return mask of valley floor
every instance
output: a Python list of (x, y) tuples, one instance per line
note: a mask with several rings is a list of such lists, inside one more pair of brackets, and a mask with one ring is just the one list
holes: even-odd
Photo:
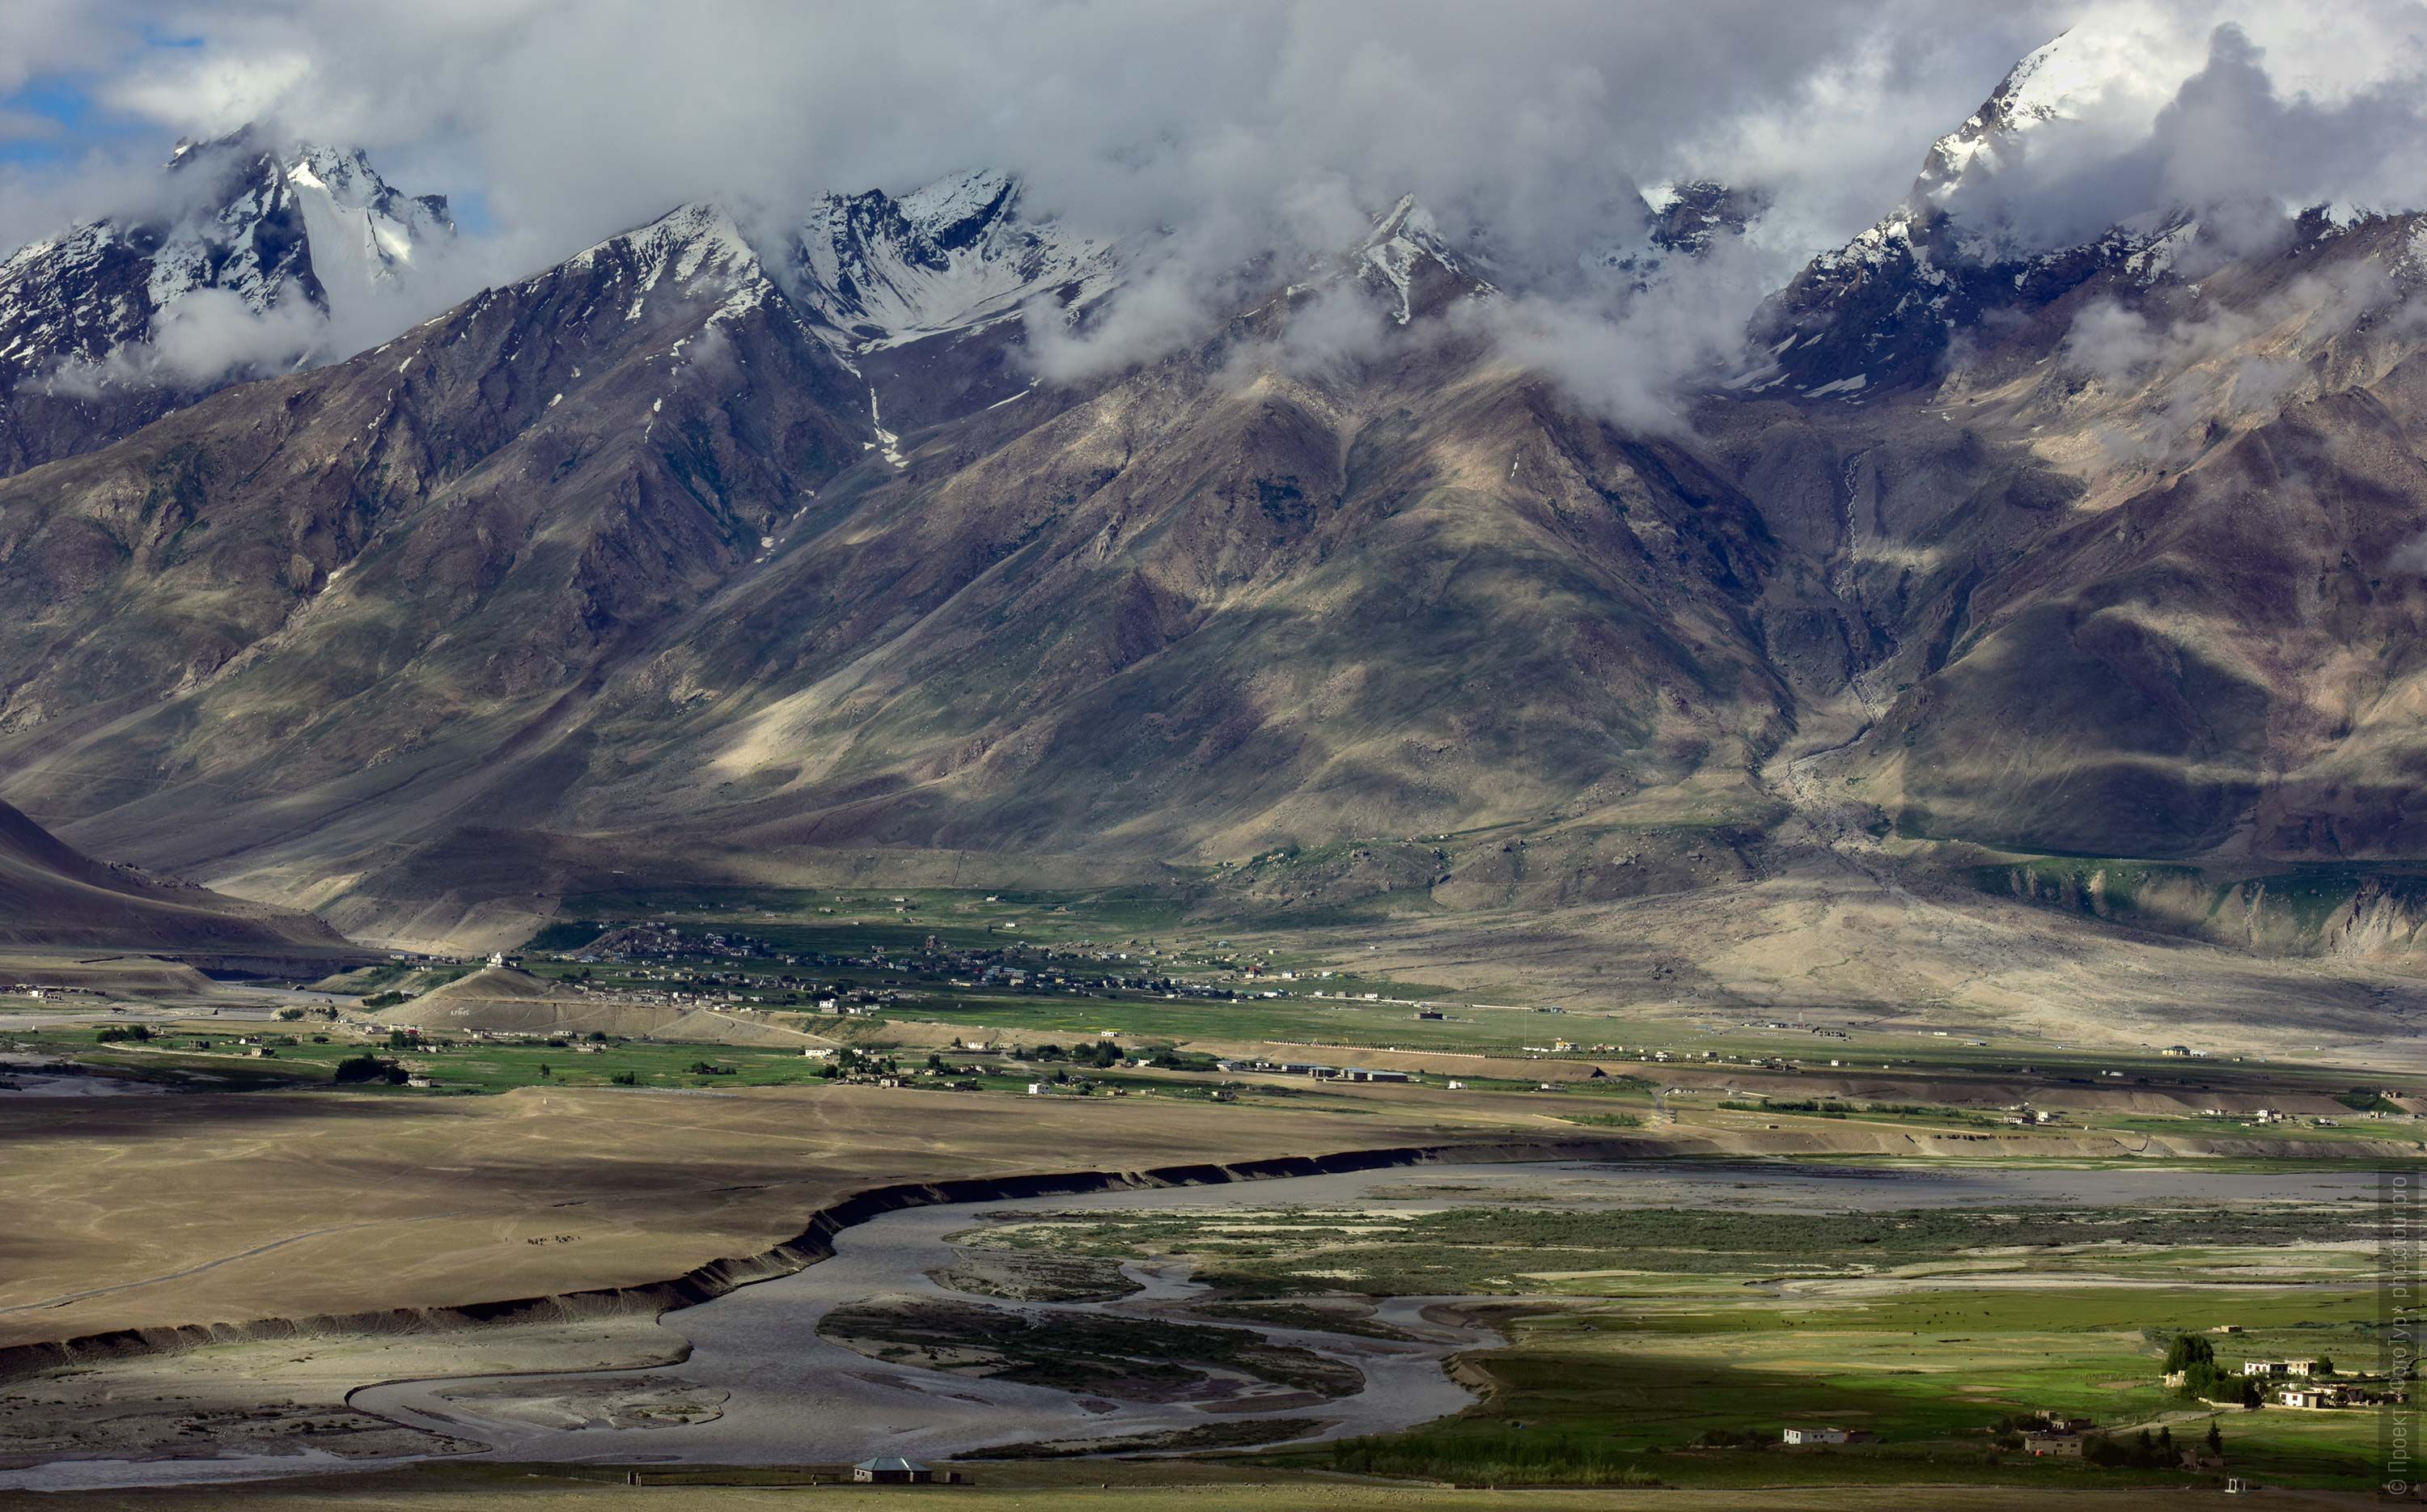
[[(0, 1209), (37, 1218), (9, 1236), (0, 1286), (0, 1485), (81, 1505), (550, 1506), (584, 1495), (752, 1506), (749, 1488), (598, 1487), (581, 1477), (801, 1478), (890, 1446), (965, 1471), (974, 1502), (1083, 1505), (1601, 1507), (1758, 1494), (1765, 1506), (2102, 1506), (2123, 1486), (2196, 1495), (2247, 1473), (2302, 1499), (2370, 1485), (2380, 1412), (2215, 1409), (2162, 1389), (2158, 1357), (2177, 1333), (2221, 1339), (2219, 1359), (2330, 1353), (2361, 1376), (2384, 1345), (2376, 1295), (2390, 1275), (2374, 1174), (2427, 1162), (2401, 1055), (2253, 1053), (2191, 1013), (2140, 1042), (2126, 1008), (2084, 1040), (1970, 1016), (1946, 996), (1904, 1006), (1539, 995), (1459, 965), (1420, 920), (1328, 933), (1211, 935), (1139, 902), (939, 892), (607, 898), (507, 967), (415, 958), (354, 967), (306, 986), (211, 983), (158, 962), (13, 962), (23, 991), (0, 997)], [(2085, 1418), (2123, 1447), (2104, 1468), (2018, 1453), (2027, 1418)], [(1781, 1427), (1806, 1420), (1880, 1439), (1811, 1453), (1780, 1446)], [(2215, 1423), (2225, 1464), (2175, 1464)], [(1408, 1081), (1310, 1077), (1306, 1063)], [(268, 1471), (262, 1486), (179, 1484)], [(350, 1464), (363, 1479), (288, 1479)]]

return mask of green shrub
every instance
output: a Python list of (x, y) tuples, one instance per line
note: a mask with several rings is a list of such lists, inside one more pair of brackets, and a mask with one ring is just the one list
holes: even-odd
[(2180, 1464), (2180, 1452), (2174, 1442), (2169, 1426), (2153, 1435), (2147, 1428), (2142, 1428), (2132, 1439), (2119, 1439), (2097, 1434), (2085, 1436), (2081, 1455), (2089, 1464), (2112, 1468), (2173, 1468)]

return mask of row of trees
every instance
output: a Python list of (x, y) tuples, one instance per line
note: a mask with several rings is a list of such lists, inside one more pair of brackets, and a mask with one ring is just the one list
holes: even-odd
[(1046, 1064), (1067, 1060), (1074, 1065), (1108, 1068), (1118, 1064), (1124, 1056), (1115, 1041), (1100, 1039), (1091, 1045), (1075, 1048), (1067, 1051), (1058, 1044), (1042, 1044), (1032, 1049), (1016, 1046), (1008, 1052), (1013, 1060), (1021, 1061), (1033, 1059)]
[[(2173, 1468), (2182, 1464), (2182, 1452), (2169, 1427), (2159, 1427), (2155, 1434), (2144, 1427), (2132, 1439), (2118, 1439), (2093, 1434), (2084, 1439), (2082, 1453), (2085, 1462), (2108, 1467)], [(2211, 1419), (2204, 1441), (2206, 1454), (2221, 1459), (2224, 1451), (2224, 1441), (2218, 1423)]]

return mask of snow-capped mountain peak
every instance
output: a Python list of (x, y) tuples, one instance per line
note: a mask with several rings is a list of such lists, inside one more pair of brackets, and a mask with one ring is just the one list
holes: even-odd
[(1395, 292), (1394, 319), (1403, 326), (1410, 320), (1414, 310), (1416, 285), (1428, 263), (1455, 275), (1460, 268), (1442, 244), (1437, 220), (1413, 194), (1406, 194), (1379, 218), (1360, 251), (1360, 276), (1370, 281), (1377, 277)]
[(565, 260), (564, 268), (584, 268), (611, 249), (627, 250), (648, 268), (652, 284), (671, 273), (677, 287), (688, 287), (700, 276), (740, 279), (760, 276), (759, 260), (732, 214), (717, 202), (701, 201), (683, 203), (655, 220), (607, 238)]
[(226, 288), (257, 313), (280, 301), (289, 283), (325, 313), (342, 314), (409, 271), (416, 257), (453, 239), (455, 228), (443, 196), (406, 197), (386, 183), (360, 152), (304, 142), (270, 152), (249, 131), (207, 144), (181, 143), (170, 165), (172, 172), (215, 172), (220, 184), (204, 200), (204, 208), (161, 226), (148, 289), (155, 314), (199, 287)]
[(1926, 380), (1937, 373), (1954, 333), (1994, 309), (2044, 304), (2109, 267), (2121, 267), (2144, 285), (2164, 276), (2194, 217), (2184, 206), (2146, 205), (2109, 225), (2074, 225), (2048, 214), (2049, 196), (2015, 195), (1992, 182), (2035, 157), (2032, 178), (2056, 184), (2069, 154), (2113, 153), (2117, 143), (2139, 140), (2198, 63), (2196, 55), (2152, 43), (2139, 10), (2122, 6), (2061, 35), (2017, 62), (1976, 112), (1931, 145), (1910, 194), (1881, 219), (1836, 251), (1821, 253), (1771, 302), (1764, 334), (1775, 359), (1764, 382), (1788, 383), (1808, 396), (1840, 397)]
[(1112, 286), (1119, 269), (1113, 246), (1021, 215), (1019, 180), (991, 170), (948, 175), (897, 199), (879, 190), (824, 196), (793, 236), (790, 270), (807, 304), (833, 326), (839, 343), (862, 352), (1013, 317), (1032, 299), (1052, 292), (1073, 304), (1092, 300)]
[(1977, 112), (1931, 145), (1914, 190), (1914, 203), (1946, 206), (1965, 188), (1984, 182), (2045, 144), (2052, 128), (2107, 122), (2120, 129), (2143, 130), (2196, 66), (2195, 58), (2152, 43), (2127, 8), (2093, 18), (2061, 34), (2018, 61)]
[(1493, 285), (1471, 266), (1470, 260), (1452, 251), (1434, 215), (1412, 194), (1405, 194), (1375, 219), (1372, 229), (1355, 253), (1354, 273), (1360, 282), (1380, 292), (1391, 307), (1392, 317), (1401, 326), (1454, 299), (1483, 297), (1495, 292)]
[(531, 283), (562, 273), (605, 268), (619, 282), (628, 276), (629, 285), (616, 291), (626, 321), (642, 319), (654, 301), (716, 301), (724, 311), (738, 311), (758, 304), (773, 288), (761, 260), (731, 213), (718, 203), (688, 202), (656, 220), (592, 246)]
[(2035, 126), (2065, 117), (2067, 96), (2080, 79), (2079, 46), (2066, 47), (2072, 33), (2064, 33), (2027, 57), (2014, 67), (1980, 108), (1955, 129), (1938, 138), (1929, 151), (1914, 193), (1941, 203), (1963, 183), (1995, 171)]
[(435, 271), (456, 235), (443, 197), (410, 198), (390, 187), (358, 151), (275, 141), (251, 129), (209, 141), (179, 140), (142, 205), (71, 227), (0, 260), (0, 467), (12, 470), (103, 443), (204, 392), (318, 358), (345, 355), (403, 323), (444, 281)]
[(1741, 235), (1768, 209), (1769, 196), (1761, 189), (1731, 186), (1704, 178), (1663, 186), (1645, 199), (1652, 215), (1647, 239), (1663, 253), (1702, 256), (1724, 238)]
[[(295, 300), (322, 316), (343, 316), (383, 296), (455, 236), (444, 198), (405, 196), (385, 183), (361, 153), (302, 142), (273, 148), (251, 129), (209, 142), (179, 141), (168, 161), (155, 208), (92, 220), (22, 249), (0, 266), (0, 376), (20, 378), (73, 366), (95, 382), (123, 366), (131, 379), (138, 366), (112, 361), (148, 343), (182, 304), (205, 290), (230, 298), (256, 317)], [(180, 370), (178, 382), (207, 386), (221, 375)]]
[(393, 188), (375, 171), (360, 150), (339, 150), (308, 144), (299, 148), (284, 166), (287, 182), (308, 200), (317, 194), (335, 215), (360, 221), (366, 245), (377, 253), (380, 268), (390, 269), (412, 262), (416, 251), (434, 240), (454, 236), (454, 225), (445, 196), (430, 195), (409, 198)]
[(998, 171), (982, 170), (938, 179), (901, 198), (900, 212), (917, 236), (933, 246), (946, 246), (982, 235), (1011, 209), (1019, 188), (1018, 180)]

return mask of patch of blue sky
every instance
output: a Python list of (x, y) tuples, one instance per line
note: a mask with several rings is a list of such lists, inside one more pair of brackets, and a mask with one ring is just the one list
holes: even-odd
[[(72, 162), (95, 148), (130, 145), (159, 132), (158, 124), (106, 106), (96, 91), (99, 74), (78, 72), (36, 75), (0, 101), (0, 164), (38, 167)], [(144, 26), (135, 52), (200, 49), (205, 41), (202, 36), (172, 33), (155, 25)]]

